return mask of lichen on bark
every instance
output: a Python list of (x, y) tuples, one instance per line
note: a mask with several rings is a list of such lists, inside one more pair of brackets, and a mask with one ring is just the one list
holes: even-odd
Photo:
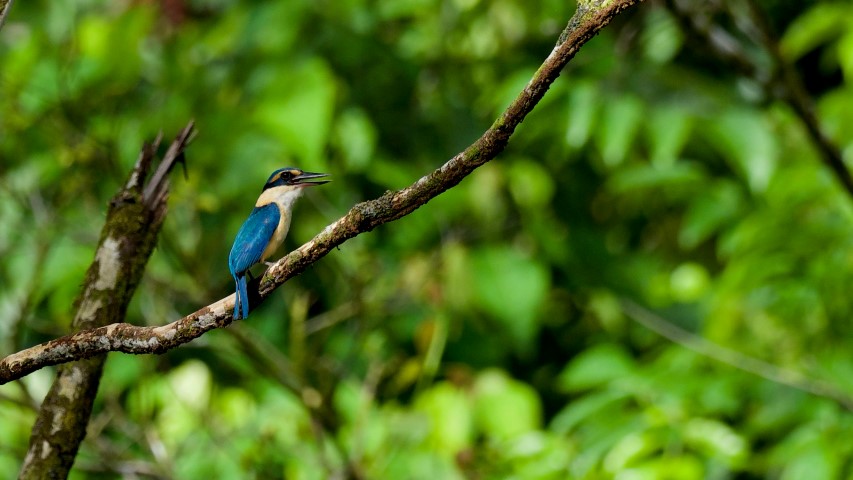
[[(86, 273), (85, 281), (75, 304), (76, 313), (72, 325), (76, 330), (91, 329), (123, 321), (129, 303), (155, 245), (165, 215), (167, 195), (158, 195), (147, 201), (143, 194), (144, 184), (156, 147), (146, 144), (125, 185), (111, 200), (94, 259)], [(73, 463), (80, 445), (85, 435), (106, 358), (103, 354), (58, 367), (57, 377), (42, 404), (32, 430), (29, 449), (19, 474), (19, 479), (65, 478)], [(175, 142), (180, 143), (180, 151), (186, 144), (192, 131), (191, 122)], [(170, 170), (176, 159), (165, 157), (157, 170)], [(167, 187), (167, 177), (153, 175), (165, 183), (155, 189), (162, 193)], [(69, 344), (70, 349), (76, 348), (75, 344)]]

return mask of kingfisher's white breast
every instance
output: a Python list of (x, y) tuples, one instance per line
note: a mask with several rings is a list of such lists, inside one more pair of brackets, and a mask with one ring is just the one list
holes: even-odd
[(294, 203), (302, 194), (302, 187), (286, 186), (280, 186), (267, 189), (260, 195), (256, 203), (256, 207), (264, 206), (274, 202), (279, 209), (280, 217), (279, 222), (268, 244), (261, 257), (262, 262), (271, 257), (281, 245), (289, 230), (292, 216), (292, 207)]

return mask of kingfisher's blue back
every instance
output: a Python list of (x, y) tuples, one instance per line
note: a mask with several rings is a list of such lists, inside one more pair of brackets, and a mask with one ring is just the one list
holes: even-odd
[(268, 179), (251, 213), (238, 232), (229, 256), (229, 269), (235, 281), (236, 298), (233, 319), (247, 318), (250, 308), (248, 298), (246, 275), (251, 267), (272, 255), (284, 239), (289, 229), (292, 206), (305, 187), (327, 183), (327, 181), (310, 181), (314, 179), (327, 176), (327, 174), (307, 172), (291, 167), (276, 170)]
[(262, 260), (262, 254), (266, 250), (280, 220), (281, 214), (276, 204), (272, 203), (259, 207), (255, 207), (238, 232), (229, 256), (229, 268), (232, 276), (235, 280), (237, 297), (235, 301), (234, 319), (247, 318), (249, 311), (249, 307), (246, 280), (246, 272), (254, 265)]

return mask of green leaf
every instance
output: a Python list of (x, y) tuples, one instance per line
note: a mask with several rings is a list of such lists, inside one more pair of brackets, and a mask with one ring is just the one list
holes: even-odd
[(693, 446), (700, 452), (731, 467), (737, 467), (744, 464), (749, 455), (748, 444), (745, 438), (727, 425), (717, 420), (698, 418), (690, 419), (685, 425), (683, 434), (686, 443)]
[(539, 263), (510, 248), (504, 247), (497, 248), (489, 247), (475, 252), (472, 256), (473, 279), (476, 279), (475, 292), (479, 305), (500, 323), (505, 335), (512, 340), (515, 348), (521, 353), (529, 352), (539, 328), (538, 317), (546, 298), (550, 282), (548, 271)]
[(652, 458), (634, 466), (620, 470), (615, 478), (638, 479), (656, 479), (701, 480), (708, 478), (708, 473), (700, 458), (690, 455), (683, 455), (674, 455), (660, 456)]
[(358, 419), (359, 415), (363, 410), (363, 406), (362, 395), (358, 384), (352, 381), (341, 381), (335, 390), (333, 400), (336, 412), (344, 422), (353, 423)]
[(823, 478), (827, 479), (834, 478), (839, 478), (841, 458), (834, 456), (828, 445), (821, 441), (817, 441), (812, 443), (803, 445), (796, 451), (786, 458), (781, 477), (782, 480), (795, 480), (807, 478)]
[(696, 165), (684, 162), (662, 167), (644, 164), (621, 168), (613, 174), (608, 182), (608, 186), (613, 192), (621, 194), (635, 193), (635, 191), (670, 187), (690, 187), (699, 184), (705, 177), (703, 170)]
[(550, 428), (557, 433), (568, 434), (590, 418), (605, 418), (614, 411), (620, 410), (622, 405), (630, 398), (630, 393), (612, 390), (606, 390), (587, 395), (573, 401), (561, 410), (554, 418), (551, 423)]
[(540, 428), (541, 424), (542, 408), (537, 392), (527, 384), (514, 380), (502, 371), (495, 369), (489, 369), (480, 374), (474, 384), (475, 411), (477, 427), (479, 431), (490, 437), (501, 439), (507, 439)]
[(31, 80), (22, 86), (19, 103), (21, 110), (20, 114), (36, 116), (56, 106), (61, 100), (60, 84), (61, 72), (60, 67), (54, 59), (49, 58), (38, 61), (27, 76)]
[(639, 433), (632, 433), (625, 436), (617, 443), (610, 450), (602, 462), (605, 470), (612, 474), (618, 474), (632, 464), (640, 463), (639, 460), (649, 457), (653, 453), (662, 450), (665, 446), (665, 439), (660, 436), (658, 432), (650, 431)]
[(508, 186), (515, 201), (520, 205), (531, 208), (542, 208), (550, 202), (555, 190), (555, 183), (551, 175), (539, 163), (528, 160), (520, 160), (510, 164)]
[(221, 418), (223, 422), (231, 428), (235, 429), (247, 427), (254, 428), (257, 423), (257, 401), (249, 392), (243, 389), (235, 388), (225, 388), (214, 397), (212, 410), (214, 411), (217, 418)]
[(641, 36), (641, 44), (644, 56), (654, 62), (660, 64), (668, 62), (678, 53), (682, 46), (684, 39), (678, 23), (666, 8), (651, 8), (647, 13)]
[(633, 148), (635, 137), (640, 127), (645, 107), (638, 98), (628, 95), (611, 96), (604, 107), (602, 121), (594, 132), (596, 143), (601, 154), (605, 166), (611, 168), (621, 164), (627, 157), (629, 151)]
[(211, 374), (206, 364), (197, 360), (191, 360), (184, 363), (180, 366), (172, 370), (168, 376), (169, 382), (174, 392), (177, 399), (187, 406), (197, 410), (206, 408), (210, 399), (211, 389)]
[(680, 302), (692, 302), (698, 300), (708, 291), (710, 284), (710, 279), (707, 271), (704, 266), (694, 262), (686, 262), (681, 264), (673, 270), (670, 276), (670, 288), (673, 299)]
[(111, 18), (95, 15), (85, 16), (77, 30), (77, 37), (81, 52), (80, 62), (91, 67), (89, 81), (109, 79), (108, 88), (114, 91), (115, 87), (139, 81), (142, 63), (141, 46), (154, 21), (154, 11), (145, 5), (125, 12), (117, 18)]
[(101, 383), (102, 393), (110, 392), (113, 395), (118, 395), (134, 385), (144, 373), (144, 363), (139, 356), (125, 355), (116, 355), (107, 362), (104, 368), (103, 379)]
[(779, 151), (778, 140), (771, 132), (771, 128), (766, 119), (755, 111), (743, 109), (733, 109), (715, 119), (710, 129), (706, 130), (711, 139), (720, 151), (731, 164), (732, 168), (747, 182), (753, 192), (763, 192), (767, 187), (777, 167)]
[(799, 59), (804, 55), (841, 34), (849, 24), (850, 17), (853, 12), (848, 4), (841, 2), (823, 2), (815, 4), (804, 14), (797, 17), (788, 27), (780, 41), (780, 50), (788, 61), (793, 62)]
[(575, 447), (567, 438), (547, 432), (539, 431), (531, 431), (508, 440), (497, 442), (497, 447), (500, 451), (501, 456), (509, 462), (516, 478), (525, 479), (564, 479), (573, 458), (577, 453)]
[[(853, 32), (846, 32), (841, 38), (837, 45), (838, 56), (840, 65), (844, 74), (845, 78), (851, 78), (853, 75)], [(849, 14), (853, 14), (853, 10), (850, 10)]]
[(828, 93), (822, 96), (818, 102), (818, 113), (822, 121), (822, 125), (831, 137), (837, 139), (847, 139), (853, 137), (853, 107), (853, 92), (849, 89), (839, 89)]
[(590, 293), (589, 301), (587, 304), (587, 310), (601, 325), (605, 329), (610, 332), (616, 332), (623, 331), (626, 324), (626, 320), (621, 307), (619, 298), (612, 292), (605, 290), (598, 290)]
[(635, 374), (636, 366), (634, 360), (621, 346), (614, 344), (600, 344), (584, 351), (574, 358), (570, 362), (559, 375), (557, 383), (561, 390), (571, 392), (587, 390), (604, 385), (614, 380)]
[(298, 66), (285, 69), (281, 67), (267, 69), (262, 77), (257, 79), (263, 85), (262, 90), (263, 101), (254, 113), (255, 120), (271, 134), (281, 139), (291, 152), (299, 157), (304, 164), (323, 166), (321, 160), (330, 127), (336, 91), (332, 74), (322, 60), (312, 59)]
[(671, 106), (661, 106), (652, 110), (650, 120), (646, 123), (647, 139), (649, 145), (651, 163), (656, 167), (661, 168), (673, 165), (677, 160), (683, 148), (689, 139), (692, 132), (693, 118), (685, 109)]
[(427, 439), (430, 448), (445, 455), (452, 456), (470, 445), (473, 439), (473, 416), (469, 400), (463, 392), (448, 382), (441, 382), (420, 394), (416, 399), (414, 405), (415, 411), (423, 413), (428, 417), (430, 424), (429, 435)]
[[(438, 457), (431, 452), (412, 450), (400, 451), (395, 444), (392, 453), (381, 465), (381, 475), (373, 476), (368, 478), (389, 479), (428, 480), (440, 479), (453, 480), (465, 480), (466, 478), (458, 469), (455, 459), (446, 457)], [(292, 478), (288, 474), (285, 478)], [(318, 468), (318, 472), (323, 471)]]
[(363, 171), (370, 163), (376, 147), (377, 137), (376, 129), (367, 114), (362, 109), (351, 109), (342, 113), (337, 121), (335, 133), (338, 145), (350, 171)]
[(589, 139), (593, 131), (597, 126), (596, 122), (600, 106), (600, 91), (594, 83), (581, 81), (572, 85), (568, 98), (568, 122), (565, 134), (566, 143), (576, 149), (582, 147)]
[(743, 193), (737, 185), (730, 181), (721, 180), (708, 185), (700, 191), (698, 197), (691, 202), (684, 217), (678, 236), (679, 244), (686, 249), (693, 249), (716, 233), (725, 225), (735, 219), (742, 209), (744, 205)]
[[(270, 55), (280, 55), (287, 51), (298, 39), (299, 32), (306, 10), (306, 4), (299, 2), (271, 2), (273, 3), (258, 4), (246, 21), (244, 31), (236, 34), (223, 32), (220, 38), (231, 39), (241, 39), (253, 48)], [(227, 16), (231, 16), (231, 11)]]

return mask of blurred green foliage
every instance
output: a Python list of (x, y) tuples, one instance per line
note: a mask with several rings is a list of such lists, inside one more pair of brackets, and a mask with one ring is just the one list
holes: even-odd
[[(163, 478), (330, 478), (343, 472), (365, 478), (589, 478), (846, 478), (853, 475), (853, 402), (814, 395), (737, 370), (674, 344), (630, 320), (622, 310), (620, 296), (650, 306), (684, 329), (852, 396), (853, 208), (792, 111), (702, 48), (662, 4), (649, 2), (622, 16), (584, 47), (496, 160), (412, 215), (356, 238), (283, 287), (248, 319), (160, 357), (110, 355), (90, 428), (72, 478), (110, 478), (120, 472)], [(230, 243), (270, 171), (289, 164), (334, 174), (334, 182), (309, 194), (299, 205), (287, 247), (296, 247), (361, 200), (406, 186), (476, 139), (531, 77), (573, 12), (569, 1), (441, 0), (310, 2), (32, 0), (15, 4), (0, 37), (0, 355), (67, 333), (74, 299), (93, 253), (107, 201), (123, 181), (141, 145), (161, 130), (169, 137), (193, 117), (200, 133), (188, 152), (189, 179), (175, 176), (165, 228), (127, 317), (134, 324), (162, 325), (233, 292), (226, 264)], [(760, 2), (780, 36), (780, 50), (803, 77), (829, 136), (849, 156), (853, 134), (853, 21), (848, 2)], [(49, 370), (0, 388), (0, 472), (15, 472), (24, 456), (36, 405), (51, 383)]]

